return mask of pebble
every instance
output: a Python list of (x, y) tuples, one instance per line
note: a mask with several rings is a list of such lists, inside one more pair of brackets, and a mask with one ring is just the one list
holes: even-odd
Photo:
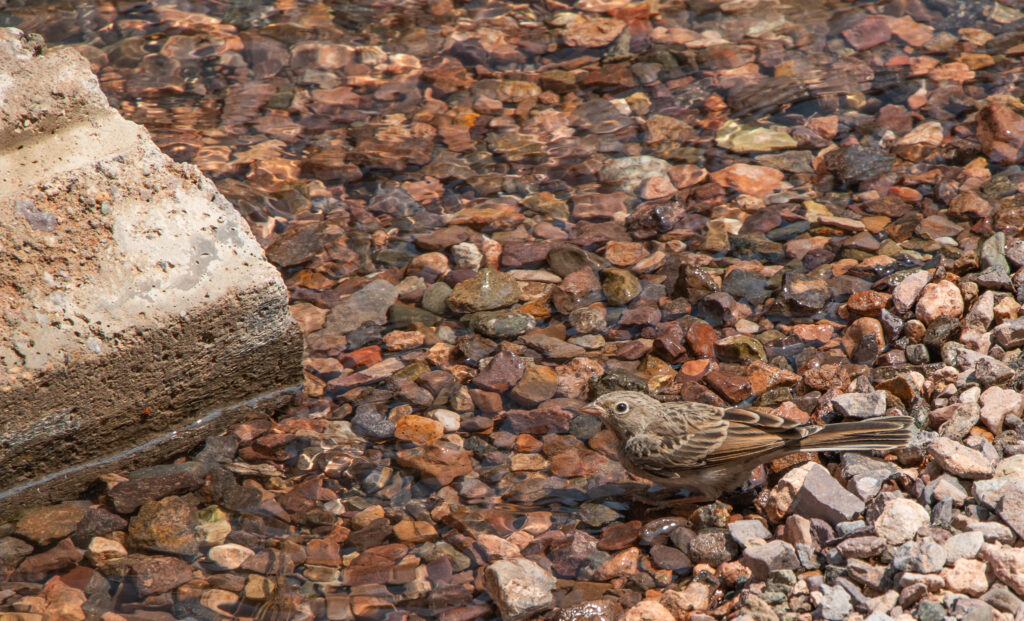
[(795, 570), (801, 567), (793, 546), (786, 542), (779, 540), (773, 540), (763, 544), (750, 545), (743, 551), (741, 562), (751, 570), (752, 578), (756, 580), (766, 580), (771, 572), (778, 570), (790, 569)]
[(928, 445), (928, 452), (946, 472), (958, 477), (969, 479), (987, 479), (995, 473), (995, 462), (980, 452), (970, 448), (944, 437), (938, 437)]
[(225, 571), (232, 571), (238, 568), (249, 558), (253, 556), (254, 551), (244, 546), (237, 544), (228, 543), (212, 547), (207, 553), (208, 558), (216, 565), (218, 569)]
[(930, 523), (930, 516), (927, 510), (915, 501), (903, 498), (895, 498), (885, 502), (884, 507), (874, 521), (874, 528), (876, 533), (892, 545), (898, 545), (913, 539), (920, 528)]
[(198, 530), (199, 522), (197, 509), (180, 496), (169, 496), (160, 500), (145, 503), (134, 517), (130, 519), (128, 530), (132, 543), (142, 549), (185, 556), (191, 556), (198, 553)]
[(552, 592), (555, 586), (555, 578), (546, 570), (535, 562), (524, 558), (498, 560), (488, 565), (484, 572), (484, 586), (497, 605), (504, 619), (510, 619), (544, 610), (552, 604), (553, 600)]

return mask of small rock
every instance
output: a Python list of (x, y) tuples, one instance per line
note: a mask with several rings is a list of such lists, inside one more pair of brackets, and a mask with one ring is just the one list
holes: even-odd
[(144, 597), (165, 593), (174, 589), (192, 579), (192, 570), (190, 565), (179, 558), (164, 556), (151, 556), (131, 555), (127, 561), (130, 568), (130, 576), (140, 596)]
[(746, 547), (751, 540), (759, 540), (763, 542), (772, 538), (772, 534), (764, 524), (760, 520), (752, 519), (747, 520), (739, 520), (728, 523), (727, 528), (733, 539), (742, 547)]
[(394, 437), (398, 439), (421, 445), (440, 439), (444, 434), (444, 427), (440, 421), (417, 415), (406, 415), (399, 419), (394, 428)]
[(29, 510), (18, 520), (15, 531), (19, 536), (43, 546), (64, 538), (74, 533), (78, 524), (85, 515), (89, 507), (88, 503), (82, 502), (67, 502), (59, 504), (41, 507)]
[(207, 555), (210, 560), (214, 562), (218, 569), (225, 571), (233, 571), (242, 565), (246, 560), (254, 555), (254, 551), (244, 546), (238, 544), (228, 543), (212, 547), (208, 552)]
[(1024, 399), (1019, 392), (995, 386), (990, 386), (983, 391), (980, 397), (981, 410), (980, 419), (993, 434), (1002, 433), (1003, 423), (1006, 417), (1010, 415), (1019, 416), (1024, 412)]
[(645, 599), (628, 609), (619, 619), (619, 621), (675, 621), (676, 618), (670, 610), (658, 601), (653, 599)]
[(883, 392), (873, 392), (871, 393), (848, 393), (839, 395), (832, 400), (833, 404), (841, 414), (848, 418), (861, 419), (876, 417), (884, 415), (886, 407), (885, 396)]
[(750, 569), (755, 580), (766, 580), (770, 572), (777, 570), (786, 569), (796, 570), (800, 568), (799, 561), (792, 545), (780, 540), (773, 540), (764, 544), (750, 546), (745, 549), (741, 558), (741, 562)]
[(964, 304), (962, 295), (958, 287), (953, 283), (947, 280), (942, 280), (925, 285), (921, 292), (916, 305), (915, 316), (926, 325), (940, 317), (958, 318), (963, 314)]
[(552, 574), (533, 561), (523, 558), (499, 560), (487, 566), (484, 572), (484, 586), (497, 605), (504, 619), (512, 619), (543, 610), (550, 606), (553, 601), (552, 593), (556, 581)]
[(927, 271), (921, 270), (907, 276), (894, 288), (892, 300), (896, 311), (902, 314), (908, 313), (915, 305), (921, 292), (928, 283), (930, 279), (930, 275)]
[(820, 518), (833, 525), (843, 521), (847, 521), (864, 511), (865, 505), (859, 498), (844, 488), (824, 467), (812, 462), (793, 497), (789, 512), (808, 518)]
[(65, 538), (47, 550), (24, 558), (18, 566), (15, 574), (19, 579), (33, 582), (45, 580), (49, 576), (62, 571), (80, 562), (85, 555), (75, 547), (71, 539)]
[(984, 537), (982, 533), (978, 532), (957, 533), (948, 539), (942, 544), (946, 550), (947, 563), (954, 563), (960, 559), (975, 559), (984, 542)]
[(820, 588), (821, 589), (822, 597), (819, 605), (818, 614), (827, 621), (844, 621), (849, 617), (853, 610), (849, 593), (842, 586), (831, 586), (827, 584), (822, 584)]
[(689, 548), (689, 556), (694, 563), (705, 563), (712, 566), (716, 566), (733, 559), (738, 552), (738, 548), (732, 538), (728, 536), (726, 532), (718, 530), (706, 530), (696, 535), (691, 541)]
[(198, 536), (197, 529), (199, 522), (197, 509), (180, 496), (169, 496), (160, 500), (146, 503), (141, 507), (137, 515), (131, 518), (128, 531), (133, 544), (143, 549), (186, 556), (195, 555), (198, 551)]
[(387, 310), (396, 302), (398, 295), (397, 287), (382, 279), (378, 279), (370, 282), (332, 308), (328, 315), (321, 333), (332, 334), (346, 334), (366, 325), (384, 325), (387, 321)]
[(474, 276), (457, 284), (447, 302), (452, 310), (462, 313), (471, 313), (496, 309), (513, 304), (519, 300), (522, 291), (517, 281), (507, 274), (495, 271), (489, 268), (484, 268)]
[(915, 501), (903, 498), (896, 498), (886, 501), (882, 511), (874, 521), (875, 532), (886, 540), (890, 545), (898, 545), (913, 539), (920, 528), (928, 524), (930, 520), (930, 516), (927, 510)]
[(961, 558), (956, 561), (952, 568), (944, 568), (940, 573), (946, 583), (947, 588), (956, 593), (963, 593), (973, 597), (980, 597), (988, 590), (989, 584), (986, 575), (987, 565), (983, 561)]
[(395, 424), (388, 420), (371, 404), (361, 404), (357, 409), (351, 420), (353, 433), (366, 438), (377, 440), (384, 440), (393, 437), (396, 429)]
[(640, 281), (630, 271), (620, 268), (607, 268), (601, 271), (602, 281), (602, 290), (609, 305), (614, 306), (624, 306), (637, 297), (641, 291)]
[(988, 458), (980, 452), (967, 447), (960, 443), (945, 437), (938, 437), (929, 444), (927, 450), (944, 470), (957, 477), (969, 479), (984, 479), (990, 477), (995, 471), (995, 461)]
[(945, 548), (928, 537), (920, 541), (908, 541), (899, 547), (893, 554), (893, 567), (900, 571), (904, 571), (922, 574), (931, 574), (939, 572), (946, 563), (946, 557)]
[(1024, 548), (1013, 548), (987, 543), (981, 546), (979, 558), (987, 563), (994, 576), (1012, 589), (1020, 596), (1024, 597)]
[(473, 471), (473, 463), (470, 452), (445, 441), (439, 441), (420, 447), (399, 451), (396, 455), (397, 462), (401, 465), (418, 471), (421, 477), (425, 479), (435, 479), (442, 485), (448, 485), (455, 479)]

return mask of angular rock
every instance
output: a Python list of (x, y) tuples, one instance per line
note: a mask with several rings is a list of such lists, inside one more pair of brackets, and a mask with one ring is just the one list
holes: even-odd
[(813, 464), (802, 481), (793, 498), (789, 511), (807, 518), (820, 518), (831, 524), (852, 520), (855, 516), (864, 511), (865, 505), (859, 498), (847, 490), (820, 465)]
[(832, 402), (839, 412), (848, 418), (861, 419), (882, 416), (885, 412), (886, 403), (884, 393), (879, 392), (871, 393), (849, 393), (836, 396)]
[(179, 558), (166, 556), (149, 556), (133, 555), (128, 557), (128, 565), (130, 569), (130, 577), (136, 589), (142, 597), (164, 593), (172, 590), (192, 579), (192, 571), (190, 565)]
[(915, 501), (903, 498), (897, 498), (886, 501), (882, 511), (874, 521), (875, 532), (882, 537), (891, 545), (901, 544), (914, 538), (918, 530), (929, 523), (930, 516), (927, 510)]
[(485, 568), (483, 581), (485, 588), (499, 608), (503, 619), (512, 619), (522, 617), (549, 607), (553, 603), (554, 576), (535, 562), (524, 558), (498, 560)]
[(938, 437), (928, 445), (928, 453), (933, 456), (942, 468), (947, 472), (961, 478), (972, 479), (984, 479), (990, 477), (994, 472), (996, 463), (978, 451), (967, 447), (946, 437)]
[(197, 530), (199, 523), (197, 509), (180, 496), (170, 496), (160, 500), (148, 502), (141, 507), (137, 515), (131, 518), (129, 525), (129, 535), (135, 546), (143, 549), (185, 556), (194, 556), (198, 551), (198, 535)]
[(745, 549), (740, 560), (744, 565), (751, 569), (752, 577), (756, 580), (766, 580), (772, 571), (785, 569), (796, 570), (800, 568), (799, 561), (792, 545), (780, 540), (773, 540), (764, 544), (750, 546)]

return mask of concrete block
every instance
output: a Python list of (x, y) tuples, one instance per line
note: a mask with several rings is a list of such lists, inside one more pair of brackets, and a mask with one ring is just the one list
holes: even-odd
[(302, 336), (289, 313), (287, 289), (236, 210), (193, 165), (175, 163), (154, 145), (145, 129), (120, 117), (108, 104), (86, 60), (71, 50), (49, 51), (16, 29), (0, 29), (0, 276), (0, 514), (77, 492), (103, 472), (149, 464), (184, 450), (239, 419), (281, 405), (301, 385)]

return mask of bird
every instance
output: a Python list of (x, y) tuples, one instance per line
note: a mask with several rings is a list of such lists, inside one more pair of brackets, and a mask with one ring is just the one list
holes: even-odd
[(697, 492), (712, 500), (743, 485), (756, 466), (792, 453), (810, 451), (886, 450), (904, 446), (910, 441), (913, 419), (907, 416), (892, 416), (829, 424), (803, 424), (778, 416), (739, 407), (724, 407), (692, 402), (662, 402), (644, 393), (632, 391), (613, 391), (599, 397), (579, 411), (597, 416), (616, 435), (618, 458), (627, 471), (666, 487)]

